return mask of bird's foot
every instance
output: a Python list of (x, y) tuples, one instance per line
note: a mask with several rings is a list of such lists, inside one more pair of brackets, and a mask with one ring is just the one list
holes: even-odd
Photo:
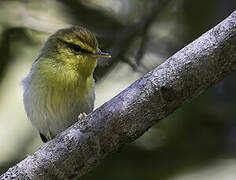
[(88, 115), (84, 112), (82, 113), (80, 113), (78, 117), (78, 120), (80, 120), (87, 116)]

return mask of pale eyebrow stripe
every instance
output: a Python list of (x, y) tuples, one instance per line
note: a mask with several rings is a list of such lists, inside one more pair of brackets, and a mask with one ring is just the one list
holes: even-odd
[[(65, 44), (70, 48), (73, 49), (72, 46), (79, 46), (79, 45), (69, 42), (66, 41), (59, 38), (56, 39)], [(83, 48), (80, 46), (81, 50), (81, 53), (85, 53), (92, 54), (92, 52)]]

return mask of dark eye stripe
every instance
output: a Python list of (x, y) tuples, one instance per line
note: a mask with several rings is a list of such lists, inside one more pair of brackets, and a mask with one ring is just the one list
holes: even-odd
[(61, 39), (57, 39), (60, 41), (65, 44), (66, 44), (66, 46), (76, 52), (82, 53), (86, 53), (91, 54), (92, 52), (87, 50), (80, 47), (79, 45), (67, 42)]
[(69, 44), (66, 44), (69, 48), (76, 52), (81, 52), (82, 48), (78, 45), (74, 44), (67, 43)]

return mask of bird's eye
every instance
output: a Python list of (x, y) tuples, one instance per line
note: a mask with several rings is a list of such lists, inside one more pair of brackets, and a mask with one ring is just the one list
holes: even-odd
[(82, 50), (82, 49), (79, 45), (73, 44), (68, 44), (69, 47), (76, 52), (81, 52)]
[(60, 41), (65, 44), (66, 44), (67, 47), (71, 49), (75, 52), (84, 53), (88, 53), (86, 54), (93, 53), (89, 51), (80, 47), (79, 45), (67, 42), (61, 39), (57, 39)]

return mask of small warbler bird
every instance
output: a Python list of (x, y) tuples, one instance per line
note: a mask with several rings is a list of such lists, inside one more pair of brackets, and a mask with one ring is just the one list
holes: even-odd
[(112, 57), (108, 53), (104, 53), (100, 51), (96, 37), (89, 31), (81, 27), (71, 27), (69, 28), (61, 29), (49, 37), (49, 38), (43, 47), (39, 56), (33, 64), (31, 70), (27, 76), (22, 82), (24, 89), (24, 104), (27, 115), (34, 127), (36, 127), (43, 142), (50, 140), (77, 121), (79, 116), (80, 118), (93, 110), (95, 97), (93, 73), (97, 63), (97, 58), (108, 58)]

